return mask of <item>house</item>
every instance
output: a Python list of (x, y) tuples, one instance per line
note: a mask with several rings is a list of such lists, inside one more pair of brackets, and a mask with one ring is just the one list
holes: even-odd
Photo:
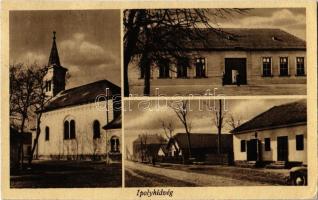
[(104, 157), (108, 154), (117, 154), (121, 152), (120, 144), (121, 142), (121, 131), (113, 131), (113, 127), (109, 127), (105, 132), (102, 127), (106, 122), (106, 128), (109, 124), (117, 124), (115, 128), (119, 128), (118, 123), (121, 119), (120, 115), (121, 111), (120, 95), (121, 91), (120, 87), (106, 80), (101, 80), (65, 90), (67, 68), (63, 67), (60, 62), (56, 41), (55, 33), (54, 31), (53, 42), (48, 64), (48, 71), (43, 80), (45, 87), (45, 91), (49, 102), (42, 111), (42, 115), (40, 127), (41, 133), (39, 138), (35, 157), (42, 159), (99, 159)]
[(161, 150), (162, 152), (163, 145), (167, 144), (167, 142), (162, 136), (155, 134), (151, 134), (153, 135), (139, 135), (138, 138), (133, 141), (133, 160), (141, 162), (150, 162), (154, 159), (158, 159), (163, 156)]
[(236, 163), (250, 161), (262, 163), (283, 162), (284, 165), (290, 165), (294, 164), (307, 163), (307, 112), (306, 99), (281, 105), (275, 106), (255, 117), (231, 131), (233, 134), (234, 158)]
[[(20, 133), (19, 131), (12, 127), (10, 127), (10, 166), (11, 168), (15, 168), (18, 167), (19, 163), (19, 152), (21, 157), (22, 153), (23, 153), (23, 156), (25, 160), (31, 156), (31, 151), (32, 137), (30, 132)], [(19, 149), (21, 144), (22, 144), (22, 151), (21, 153)]]
[[(162, 86), (174, 88), (179, 85), (214, 85), (218, 86), (235, 84), (239, 81), (241, 85), (260, 85), (283, 84), (306, 84), (306, 74), (307, 70), (306, 63), (306, 42), (287, 32), (279, 29), (260, 28), (256, 29), (240, 28), (226, 28), (218, 30), (205, 28), (200, 31), (204, 34), (204, 41), (195, 40), (190, 42), (186, 46), (184, 50), (190, 54), (189, 58), (184, 58), (171, 62), (167, 60), (152, 65), (151, 84), (153, 87)], [(143, 71), (139, 71), (137, 67), (131, 67), (130, 78), (134, 85), (143, 85)], [(177, 29), (175, 35), (178, 35)], [(131, 64), (136, 66), (136, 63)]]
[[(218, 153), (218, 135), (211, 133), (191, 133), (190, 135), (191, 153), (191, 157), (199, 161), (205, 161), (210, 155), (214, 155)], [(168, 156), (171, 157), (179, 158), (181, 157), (183, 161), (189, 160), (189, 145), (188, 138), (186, 133), (179, 133), (172, 137), (169, 141), (167, 146), (168, 152)], [(232, 154), (233, 150), (232, 139), (232, 134), (221, 134), (221, 154)]]

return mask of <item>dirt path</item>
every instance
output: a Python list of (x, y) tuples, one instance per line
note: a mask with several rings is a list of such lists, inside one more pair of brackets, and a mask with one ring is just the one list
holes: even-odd
[(270, 185), (268, 184), (253, 181), (243, 180), (239, 180), (225, 177), (210, 175), (200, 174), (198, 173), (188, 172), (180, 170), (170, 169), (155, 167), (149, 165), (143, 164), (127, 161), (125, 161), (125, 168), (131, 172), (131, 171), (135, 170), (139, 170), (156, 175), (163, 176), (181, 181), (186, 181), (194, 184), (198, 186), (249, 186)]

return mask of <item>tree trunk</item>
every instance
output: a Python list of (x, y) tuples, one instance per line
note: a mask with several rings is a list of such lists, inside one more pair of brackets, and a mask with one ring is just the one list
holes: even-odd
[(31, 150), (31, 154), (28, 161), (28, 164), (31, 165), (32, 163), (33, 158), (36, 147), (38, 143), (38, 141), (41, 131), (40, 125), (41, 123), (41, 119), (42, 113), (41, 113), (37, 116), (36, 125), (36, 138), (34, 140), (33, 146)]
[(22, 116), (22, 120), (20, 130), (20, 135), (21, 137), (19, 139), (19, 146), (18, 155), (19, 165), (20, 169), (23, 169), (23, 161), (24, 157), (23, 153), (24, 155), (23, 148), (23, 139), (24, 129), (26, 117), (24, 116)]
[(222, 110), (222, 101), (220, 98), (219, 103), (219, 115), (218, 119), (219, 117), (218, 124), (218, 154), (221, 154), (222, 153), (221, 138), (222, 125), (223, 121)]

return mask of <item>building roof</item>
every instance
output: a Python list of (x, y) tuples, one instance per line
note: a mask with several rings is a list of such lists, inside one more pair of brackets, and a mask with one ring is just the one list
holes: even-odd
[[(160, 144), (160, 145), (168, 142), (161, 136), (156, 134), (151, 134), (153, 135), (147, 135), (146, 142), (147, 145), (154, 144)], [(133, 144), (140, 144), (141, 142), (141, 138), (139, 137), (133, 141)]]
[(275, 106), (253, 118), (245, 123), (234, 129), (231, 132), (235, 134), (258, 130), (271, 129), (283, 126), (289, 126), (301, 123), (307, 123), (307, 111), (306, 100), (302, 100), (295, 102), (289, 103), (277, 106)]
[(103, 129), (107, 130), (110, 129), (120, 129), (122, 126), (122, 119), (121, 114), (116, 117), (110, 122), (103, 127)]
[[(221, 29), (204, 28), (200, 29), (199, 28), (201, 37), (199, 37), (193, 40), (186, 40), (182, 41), (186, 43), (187, 49), (202, 50), (268, 50), (306, 50), (306, 42), (303, 40), (285, 31), (279, 29), (257, 28), (227, 28)], [(182, 35), (186, 35), (189, 30), (184, 31), (183, 29), (174, 31), (173, 30), (174, 35), (178, 35), (181, 42), (182, 38)], [(200, 41), (203, 37), (204, 42)], [(164, 46), (162, 48), (170, 48)]]
[(51, 50), (49, 59), (48, 66), (55, 65), (60, 66), (60, 61), (58, 52), (56, 43), (56, 39), (55, 35), (56, 33), (57, 32), (53, 31), (53, 41)]
[[(215, 133), (191, 133), (190, 135), (191, 147), (192, 149), (199, 148), (217, 148), (218, 139), (218, 135)], [(185, 133), (177, 133), (173, 138), (173, 140), (170, 140), (169, 143), (174, 140), (178, 143), (178, 146), (182, 149), (187, 149), (188, 147), (188, 143), (187, 134)], [(221, 139), (222, 147), (232, 147), (232, 134), (221, 134)]]
[[(109, 96), (112, 97), (116, 95), (120, 95), (121, 93), (121, 88), (107, 80), (101, 80), (95, 82), (84, 85), (66, 90), (62, 91), (55, 96), (44, 109), (44, 112), (62, 108), (70, 106), (85, 104), (92, 103), (96, 101), (96, 99), (99, 95), (103, 95), (103, 97), (105, 97), (106, 93), (106, 88), (109, 88)], [(98, 100), (101, 101), (105, 100), (105, 98), (101, 98)]]

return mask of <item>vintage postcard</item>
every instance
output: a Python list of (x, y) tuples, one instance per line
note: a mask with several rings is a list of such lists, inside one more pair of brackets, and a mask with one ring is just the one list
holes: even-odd
[(113, 2), (109, 1), (50, 1), (3, 1), (1, 16), (1, 87), (2, 91), (1, 106), (1, 183), (2, 199), (11, 199), (192, 199), (317, 199), (317, 5), (315, 1), (228, 1), (224, 2), (215, 0), (198, 2), (184, 1), (158, 1), (154, 2), (126, 1)]

